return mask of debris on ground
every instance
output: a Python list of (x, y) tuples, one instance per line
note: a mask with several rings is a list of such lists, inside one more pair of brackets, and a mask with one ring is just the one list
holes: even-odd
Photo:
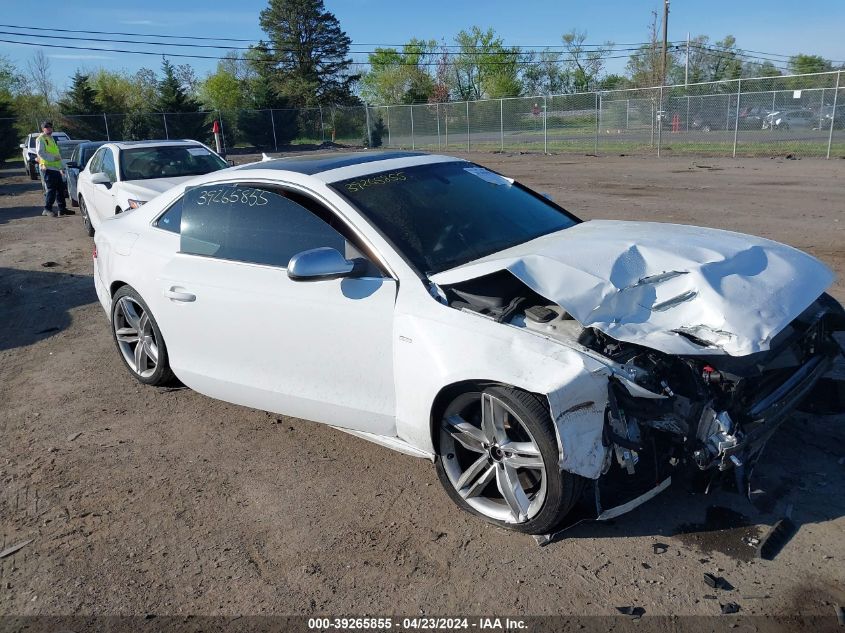
[(741, 540), (747, 545), (751, 547), (757, 547), (760, 543), (760, 539), (756, 537), (746, 536)]
[(839, 625), (845, 627), (845, 607), (839, 605), (835, 605), (835, 609), (836, 615)]
[(53, 261), (42, 262), (41, 266), (46, 268), (50, 268), (55, 267), (59, 265), (57, 262)]
[(720, 604), (721, 612), (723, 614), (733, 614), (739, 612), (741, 608), (738, 604), (731, 602), (724, 604)]
[(15, 553), (33, 541), (35, 539), (30, 539), (7, 548), (0, 553), (0, 559), (7, 557)]
[(758, 557), (764, 560), (773, 560), (775, 556), (779, 553), (790, 539), (794, 536), (797, 531), (797, 525), (787, 516), (776, 522), (762, 539), (759, 546)]
[(705, 583), (712, 588), (720, 589), (728, 591), (732, 590), (733, 586), (723, 577), (708, 573), (704, 573), (703, 575)]
[(621, 607), (615, 607), (621, 614), (631, 616), (631, 619), (640, 619), (645, 613), (645, 609), (641, 607), (629, 606), (625, 606)]
[(662, 554), (668, 551), (668, 545), (663, 543), (655, 543), (654, 542), (653, 547), (654, 554)]
[(73, 441), (83, 434), (80, 432), (75, 432), (73, 433), (67, 437), (67, 441)]

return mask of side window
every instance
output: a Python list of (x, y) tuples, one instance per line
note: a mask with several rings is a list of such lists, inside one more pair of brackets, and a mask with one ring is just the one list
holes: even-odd
[(117, 179), (113, 152), (106, 147), (103, 154), (102, 166), (99, 170), (107, 174), (111, 182), (116, 182)]
[(235, 185), (199, 186), (186, 192), (182, 209), (183, 227), (181, 234), (181, 252), (231, 260), (276, 266), (286, 268), (292, 256), (302, 251), (319, 247), (333, 247), (342, 253), (346, 252), (346, 241), (342, 235), (301, 205), (282, 195), (267, 190)]
[(156, 227), (173, 233), (180, 234), (182, 212), (184, 196), (180, 196), (158, 219), (155, 224)]
[(103, 159), (103, 155), (106, 150), (104, 147), (96, 152), (90, 161), (89, 166), (89, 172), (92, 174), (100, 172)]
[(70, 158), (70, 162), (72, 162), (78, 164), (80, 151), (78, 146), (76, 146), (73, 150), (73, 151)]

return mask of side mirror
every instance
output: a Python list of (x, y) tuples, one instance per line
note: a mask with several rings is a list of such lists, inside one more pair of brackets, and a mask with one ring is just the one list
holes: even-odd
[(110, 185), (111, 181), (109, 177), (106, 173), (102, 172), (98, 172), (91, 175), (91, 182), (96, 185), (100, 184), (105, 185)]
[(287, 269), (288, 278), (295, 281), (310, 281), (327, 280), (354, 276), (358, 271), (358, 267), (354, 261), (347, 260), (340, 252), (333, 248), (327, 247), (322, 247), (301, 252), (293, 256), (289, 262)]
[(26, 145), (24, 144), (19, 144), (19, 148), (22, 149), (26, 149)]

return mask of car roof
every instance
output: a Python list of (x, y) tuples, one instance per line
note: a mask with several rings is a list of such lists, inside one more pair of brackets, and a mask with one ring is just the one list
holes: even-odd
[(110, 144), (120, 149), (127, 149), (143, 147), (175, 147), (189, 145), (203, 146), (200, 142), (192, 139), (181, 139), (179, 140), (154, 140), (132, 141), (110, 141)]
[[(368, 163), (415, 157), (429, 156), (422, 152), (396, 151), (361, 151), (357, 152), (343, 152), (321, 153), (304, 156), (296, 156), (265, 161), (241, 166), (235, 169), (262, 169), (288, 171), (309, 175), (314, 175), (333, 170)], [(376, 167), (373, 171), (380, 171)]]

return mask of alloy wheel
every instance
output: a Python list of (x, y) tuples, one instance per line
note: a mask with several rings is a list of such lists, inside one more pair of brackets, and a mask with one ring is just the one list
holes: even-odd
[(547, 472), (540, 448), (524, 422), (504, 401), (486, 392), (474, 392), (462, 395), (452, 402), (441, 419), (440, 432), (440, 454), (445, 472), (455, 490), (473, 509), (489, 518), (508, 523), (524, 523), (536, 516), (542, 508), (547, 494)]
[(140, 304), (128, 296), (123, 296), (118, 300), (114, 310), (113, 327), (119, 348), (128, 366), (139, 376), (143, 378), (148, 378), (156, 371), (159, 357), (159, 349), (152, 323), (148, 314)]

